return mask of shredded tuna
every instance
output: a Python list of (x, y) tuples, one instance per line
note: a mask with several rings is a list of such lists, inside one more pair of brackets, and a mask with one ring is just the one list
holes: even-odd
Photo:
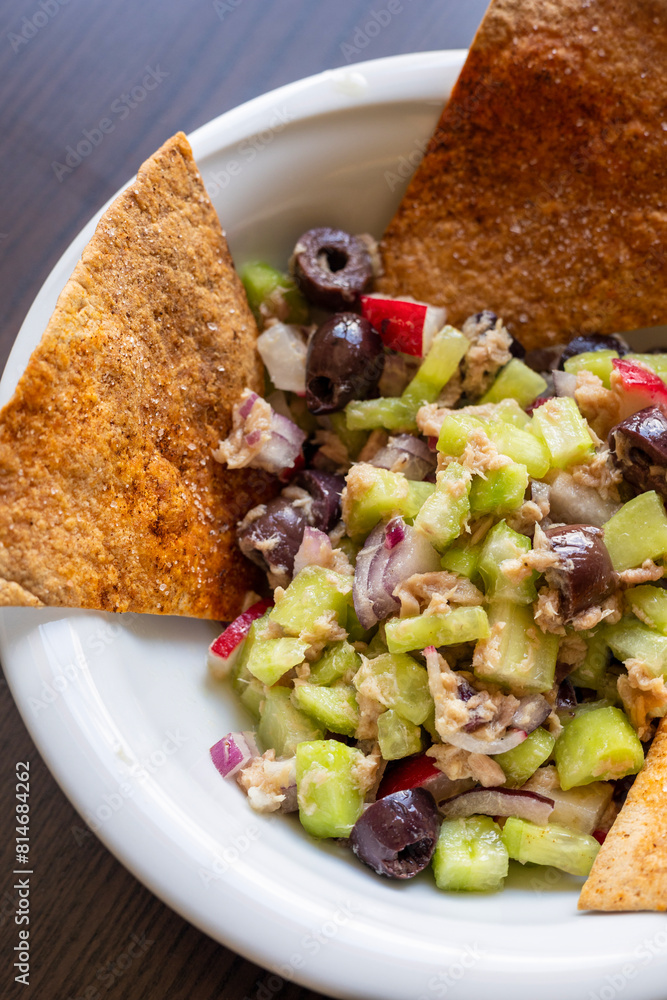
[(382, 759), (379, 745), (376, 741), (370, 754), (364, 756), (352, 769), (352, 777), (365, 797), (370, 793), (376, 792), (379, 781), (378, 773)]
[(489, 403), (477, 406), (467, 406), (456, 409), (437, 403), (423, 405), (418, 411), (416, 417), (417, 426), (421, 434), (427, 437), (438, 437), (440, 433), (445, 418), (452, 415), (458, 416), (462, 414), (466, 414), (477, 417), (481, 420), (492, 419), (496, 409), (496, 404)]
[(547, 499), (537, 502), (531, 499), (524, 501), (521, 507), (506, 516), (506, 523), (514, 530), (520, 533), (531, 537), (535, 528), (549, 513), (549, 503)]
[(533, 570), (540, 574), (559, 563), (559, 558), (552, 549), (548, 538), (536, 523), (532, 549), (518, 557), (503, 560), (500, 565), (501, 572), (514, 584), (518, 585), (533, 574)]
[(254, 758), (237, 774), (237, 782), (247, 793), (249, 802), (253, 809), (260, 812), (271, 812), (279, 810), (286, 797), (286, 790), (296, 782), (296, 758), (292, 757), (285, 760), (275, 761), (275, 749), (270, 749), (260, 756)]
[(570, 673), (583, 663), (588, 651), (588, 645), (585, 639), (577, 635), (569, 634), (561, 638), (558, 649), (558, 662), (567, 666)]
[[(643, 562), (641, 567), (633, 568), (622, 571), (618, 574), (619, 583), (623, 587), (630, 587), (644, 583), (656, 581), (664, 576), (664, 567), (656, 565), (650, 558)], [(626, 597), (631, 602), (632, 596), (630, 592)], [(633, 608), (634, 613), (639, 617), (637, 610)]]
[(560, 635), (566, 635), (563, 619), (560, 613), (560, 592), (552, 587), (542, 587), (538, 593), (538, 600), (533, 604), (534, 619), (542, 632)]
[(314, 443), (319, 446), (319, 453), (327, 459), (335, 472), (345, 474), (349, 469), (352, 461), (349, 455), (347, 448), (338, 435), (332, 431), (325, 429), (319, 429), (314, 436)]
[(621, 675), (618, 680), (617, 687), (625, 709), (640, 738), (645, 740), (650, 734), (651, 729), (650, 720), (667, 715), (667, 687), (664, 676), (655, 677), (651, 674), (647, 666), (643, 661), (634, 658), (626, 661), (627, 675)]
[(485, 787), (491, 787), (504, 784), (506, 777), (500, 765), (490, 757), (484, 754), (474, 753), (445, 744), (434, 744), (426, 751), (426, 755), (432, 757), (437, 768), (441, 771), (451, 780), (458, 780), (468, 778), (472, 778)]
[(461, 457), (456, 460), (472, 474), (480, 475), (485, 478), (485, 472), (494, 471), (512, 464), (512, 460), (507, 456), (500, 454), (495, 445), (488, 437), (483, 428), (474, 428), (468, 438), (468, 442)]
[(619, 421), (620, 413), (620, 400), (618, 395), (611, 390), (606, 389), (599, 377), (585, 370), (580, 370), (577, 374), (575, 393), (575, 400), (582, 414), (599, 438), (606, 440), (609, 430)]
[(401, 601), (400, 617), (408, 617), (418, 615), (425, 609), (428, 614), (447, 612), (450, 603), (458, 605), (471, 606), (481, 605), (484, 600), (483, 594), (468, 579), (451, 572), (440, 571), (421, 574), (415, 574), (398, 584), (392, 595)]
[[(425, 653), (429, 682), (429, 688), (435, 704), (435, 727), (443, 743), (447, 743), (450, 735), (463, 730), (472, 731), (481, 742), (495, 740), (504, 735), (518, 706), (518, 700), (513, 696), (474, 687), (472, 675), (466, 672), (454, 672), (444, 658), (436, 650)], [(466, 700), (461, 696), (465, 692)]]
[[(387, 443), (389, 436), (387, 432), (381, 429), (375, 429), (370, 434), (359, 454), (358, 461), (364, 463), (369, 463), (372, 459)], [(401, 471), (399, 470), (389, 470), (392, 471)]]
[(612, 595), (601, 604), (586, 609), (573, 618), (569, 624), (576, 631), (586, 631), (593, 628), (604, 620), (609, 624), (614, 624), (621, 620), (623, 609), (622, 597), (618, 593)]
[(605, 445), (596, 452), (593, 459), (588, 463), (570, 466), (568, 471), (577, 485), (594, 489), (603, 500), (614, 503), (620, 503), (620, 498), (617, 485), (622, 481), (622, 474), (619, 469), (615, 467), (611, 459), (609, 448)]
[(462, 385), (463, 393), (468, 399), (475, 400), (482, 396), (493, 382), (498, 371), (511, 360), (510, 344), (513, 340), (500, 319), (494, 327), (481, 335), (476, 336), (463, 361), (464, 375)]
[(235, 406), (233, 412), (233, 428), (227, 439), (221, 440), (212, 455), (217, 461), (225, 464), (232, 469), (241, 468), (249, 465), (271, 437), (272, 408), (262, 397), (257, 397), (247, 417), (241, 417), (240, 413), (244, 404), (253, 394), (250, 389), (244, 389), (239, 401)]

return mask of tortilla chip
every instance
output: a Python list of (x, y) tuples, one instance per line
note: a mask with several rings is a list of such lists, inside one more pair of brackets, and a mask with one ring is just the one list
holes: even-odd
[(610, 333), (667, 322), (667, 94), (659, 71), (667, 46), (667, 4), (652, 0), (508, 0), (496, 0), (490, 6), (425, 155), (381, 244), (385, 273), (378, 290), (391, 295), (409, 295), (448, 308), (448, 321), (459, 326), (466, 317), (486, 307), (496, 311), (529, 350), (584, 332)]
[(578, 908), (584, 910), (623, 911), (652, 910), (667, 911), (667, 719), (662, 719), (643, 767), (632, 786), (625, 803), (600, 849), (590, 874), (581, 892)]
[(256, 328), (217, 218), (183, 134), (177, 134), (140, 168), (137, 180), (118, 197), (99, 222), (10, 401), (0, 414), (0, 603), (62, 606), (227, 619), (239, 612), (246, 589), (258, 582), (254, 570), (235, 547), (234, 524), (253, 506), (273, 494), (269, 476), (256, 470), (228, 471), (213, 460), (211, 452), (231, 428), (231, 407), (245, 386), (262, 389), (261, 367), (255, 350)]

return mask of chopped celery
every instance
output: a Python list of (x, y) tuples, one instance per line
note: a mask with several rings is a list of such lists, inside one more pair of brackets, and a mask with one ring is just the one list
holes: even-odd
[(573, 875), (588, 876), (600, 846), (595, 838), (554, 824), (539, 826), (529, 821), (510, 816), (504, 825), (501, 836), (511, 858), (524, 864), (531, 863), (554, 867)]
[(575, 375), (582, 370), (592, 373), (601, 379), (605, 388), (610, 389), (610, 377), (613, 370), (612, 360), (619, 357), (617, 350), (604, 350), (584, 352), (567, 359), (564, 364), (565, 371)]
[(348, 837), (354, 824), (363, 810), (364, 793), (360, 783), (358, 769), (364, 758), (363, 752), (335, 740), (318, 740), (299, 744), (296, 749), (296, 770), (297, 798), (301, 823), (310, 834), (317, 837)]
[(386, 623), (385, 629), (387, 646), (390, 653), (402, 653), (424, 648), (431, 645), (438, 646), (454, 645), (465, 642), (469, 642), (488, 637), (489, 629), (486, 613), (480, 606), (458, 607), (444, 614), (422, 615), (405, 618), (393, 618)]
[(275, 316), (284, 322), (294, 324), (305, 324), (308, 320), (308, 306), (303, 296), (292, 279), (265, 262), (249, 262), (241, 267), (240, 274), (251, 309), (259, 322), (271, 316)]
[(601, 686), (604, 682), (610, 658), (610, 652), (605, 630), (601, 629), (587, 638), (587, 651), (583, 661), (573, 672), (568, 675), (573, 685), (599, 691)]
[(524, 741), (516, 747), (495, 756), (494, 760), (500, 765), (506, 776), (508, 786), (513, 787), (523, 785), (534, 773), (541, 766), (547, 761), (552, 754), (556, 741), (552, 734), (542, 727), (538, 727), (530, 733)]
[(667, 675), (667, 637), (651, 629), (647, 626), (633, 619), (623, 619), (616, 624), (605, 626), (603, 630), (606, 640), (613, 654), (620, 660), (624, 662), (630, 659), (640, 659), (650, 673), (655, 677), (662, 675)]
[(265, 688), (264, 684), (255, 678), (249, 675), (249, 680), (244, 685), (239, 695), (239, 699), (243, 705), (255, 720), (259, 720), (261, 704), (265, 696)]
[(389, 709), (378, 717), (378, 740), (383, 760), (391, 760), (400, 759), (420, 752), (423, 748), (421, 732), (420, 727), (405, 719), (393, 709)]
[(345, 409), (346, 424), (349, 431), (368, 430), (379, 428), (384, 428), (390, 431), (412, 431), (416, 429), (415, 415), (418, 407), (413, 403), (398, 397), (388, 397), (365, 400), (355, 400), (348, 403)]
[(346, 641), (339, 641), (329, 646), (323, 653), (319, 660), (312, 665), (309, 677), (311, 683), (328, 686), (341, 679), (349, 671), (354, 674), (361, 664), (361, 658), (355, 649)]
[(538, 479), (544, 478), (550, 467), (550, 459), (548, 451), (544, 443), (537, 437), (529, 431), (521, 429), (503, 421), (497, 421), (487, 426), (487, 434), (499, 452), (516, 462), (526, 466), (529, 476)]
[(525, 411), (514, 398), (508, 398), (498, 402), (495, 407), (493, 420), (501, 420), (506, 423), (527, 431), (529, 431), (532, 423), (531, 419)]
[(547, 388), (547, 384), (543, 377), (531, 369), (520, 360), (515, 358), (502, 368), (492, 385), (480, 400), (480, 404), (491, 403), (497, 403), (507, 398), (512, 398), (522, 407), (526, 407), (531, 403)]
[(435, 335), (429, 350), (415, 376), (404, 390), (401, 398), (416, 407), (426, 403), (435, 402), (444, 386), (457, 370), (460, 362), (470, 347), (470, 342), (461, 332), (450, 326), (446, 326)]
[(472, 482), (470, 492), (470, 507), (472, 515), (476, 517), (488, 513), (493, 513), (501, 516), (514, 510), (521, 506), (528, 484), (528, 472), (525, 465), (517, 463), (512, 463), (498, 469), (486, 472), (485, 477), (475, 476)]
[(559, 642), (558, 636), (542, 632), (534, 621), (532, 608), (505, 600), (491, 602), (488, 613), (491, 636), (477, 643), (473, 659), (474, 672), (478, 678), (500, 684), (516, 693), (539, 693), (549, 691), (553, 687)]
[(347, 485), (343, 500), (343, 519), (346, 525), (348, 534), (354, 539), (364, 538), (380, 520), (398, 514), (408, 518), (414, 518), (424, 503), (435, 489), (433, 484), (407, 480), (403, 473), (395, 473), (363, 463), (352, 467), (347, 477)]
[(484, 424), (475, 417), (463, 413), (448, 415), (443, 421), (437, 443), (437, 450), (449, 456), (460, 457), (464, 451), (471, 433), (476, 430), (484, 430)]
[(469, 497), (470, 489), (470, 474), (459, 463), (451, 462), (446, 468), (437, 473), (435, 491), (424, 503), (415, 519), (415, 527), (423, 533), (438, 551), (442, 551), (461, 534), (466, 524), (470, 511)]
[(531, 604), (537, 597), (534, 581), (537, 575), (534, 571), (525, 579), (517, 584), (510, 579), (503, 570), (503, 563), (507, 560), (519, 558), (531, 550), (531, 543), (529, 538), (513, 530), (504, 520), (497, 523), (487, 534), (481, 549), (478, 565), (478, 570), (484, 583), (486, 595), (489, 600), (507, 599), (519, 604)]
[(294, 578), (269, 615), (270, 620), (281, 626), (288, 634), (297, 636), (303, 632), (310, 632), (315, 628), (317, 619), (327, 616), (333, 616), (340, 624), (346, 621), (349, 595), (351, 588), (349, 577), (319, 566), (313, 565), (304, 567)]
[(624, 504), (619, 511), (610, 518), (603, 527), (605, 544), (609, 552), (614, 569), (618, 572), (641, 565), (647, 559), (658, 559), (667, 553), (667, 518), (662, 500), (654, 490), (641, 494)]
[(371, 688), (375, 696), (385, 707), (395, 709), (405, 718), (416, 725), (421, 725), (428, 716), (433, 706), (428, 683), (427, 670), (408, 655), (386, 653), (365, 661), (353, 679), (353, 683), (357, 691), (363, 691), (367, 684)]
[(295, 685), (292, 694), (292, 702), (297, 708), (306, 713), (331, 732), (353, 737), (360, 719), (353, 688), (347, 685), (338, 685), (332, 688), (306, 683)]
[(442, 823), (432, 862), (436, 884), (440, 889), (454, 891), (492, 891), (500, 888), (508, 872), (508, 853), (501, 836), (500, 827), (488, 816), (473, 816), (468, 818), (446, 819)]
[(324, 727), (318, 724), (314, 719), (298, 709), (292, 702), (290, 696), (290, 689), (281, 686), (277, 686), (266, 690), (260, 709), (260, 721), (257, 733), (259, 741), (264, 750), (275, 749), (277, 758), (294, 755), (297, 745), (302, 742), (321, 739), (324, 734)]
[(642, 745), (628, 718), (622, 710), (616, 707), (603, 707), (577, 715), (564, 729), (556, 742), (554, 756), (561, 786), (564, 790), (598, 780), (611, 780), (637, 773), (645, 761)]
[(546, 444), (552, 465), (558, 468), (565, 468), (573, 464), (583, 463), (594, 456), (594, 445), (586, 422), (582, 416), (574, 399), (570, 397), (556, 397), (547, 400), (533, 412), (533, 430)]
[(481, 543), (473, 545), (462, 539), (458, 539), (448, 546), (441, 558), (441, 569), (450, 571), (473, 580), (478, 576), (478, 562), (481, 551)]
[(308, 644), (296, 638), (285, 637), (273, 639), (258, 639), (253, 645), (246, 664), (247, 670), (260, 681), (269, 686), (273, 685), (289, 670), (303, 661)]
[(330, 413), (329, 418), (333, 430), (347, 449), (348, 454), (351, 459), (355, 459), (366, 442), (368, 435), (364, 430), (354, 430), (349, 428), (347, 422), (344, 412)]
[(656, 629), (664, 635), (667, 635), (667, 593), (665, 589), (647, 584), (631, 588), (625, 592), (625, 603), (629, 610), (635, 614), (642, 621), (651, 628)]

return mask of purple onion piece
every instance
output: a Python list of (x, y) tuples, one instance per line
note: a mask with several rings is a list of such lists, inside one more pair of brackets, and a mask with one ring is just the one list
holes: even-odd
[(329, 566), (332, 549), (332, 545), (328, 535), (318, 529), (307, 526), (304, 531), (302, 541), (294, 559), (293, 572), (294, 577), (305, 567), (310, 565)]
[(549, 703), (543, 696), (538, 694), (521, 698), (517, 709), (511, 721), (512, 727), (518, 728), (529, 734), (541, 725), (551, 713), (551, 707)]
[(514, 748), (524, 741), (528, 734), (522, 729), (510, 729), (506, 735), (495, 740), (486, 740), (474, 736), (464, 731), (455, 731), (444, 734), (443, 741), (449, 744), (470, 752), (491, 755), (499, 754)]
[(428, 865), (435, 849), (439, 830), (439, 816), (433, 796), (423, 788), (419, 787), (393, 793), (371, 804), (353, 826), (349, 840), (352, 849), (359, 859), (379, 874), (392, 878), (405, 879), (415, 876)]
[(271, 436), (254, 458), (251, 464), (263, 468), (267, 471), (277, 474), (287, 469), (293, 468), (302, 448), (306, 435), (296, 424), (282, 415), (272, 411), (271, 416)]
[(547, 822), (554, 808), (554, 800), (535, 792), (519, 789), (507, 789), (503, 787), (475, 788), (461, 793), (447, 800), (440, 808), (440, 812), (447, 818), (466, 817), (479, 814), (493, 816), (515, 816), (544, 826)]
[(285, 813), (292, 813), (298, 811), (297, 790), (296, 782), (281, 790), (285, 797), (280, 806), (280, 812)]
[(437, 461), (436, 455), (431, 451), (423, 438), (408, 434), (403, 434), (389, 438), (386, 446), (382, 448), (375, 454), (370, 463), (375, 467), (402, 472), (409, 480), (422, 481), (429, 475), (435, 472)]
[(253, 758), (259, 756), (259, 752), (253, 732), (248, 731), (229, 733), (214, 745), (210, 750), (211, 759), (222, 776), (226, 778), (232, 777)]

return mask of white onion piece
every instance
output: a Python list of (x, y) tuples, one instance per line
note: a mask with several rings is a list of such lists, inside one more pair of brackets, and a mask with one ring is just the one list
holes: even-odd
[(556, 369), (551, 372), (556, 396), (561, 397), (567, 396), (574, 398), (577, 381), (577, 377), (575, 374)]
[(253, 732), (248, 731), (234, 732), (228, 734), (210, 748), (210, 754), (213, 762), (217, 769), (223, 777), (228, 778), (232, 777), (253, 758), (259, 756), (259, 752)]
[[(392, 594), (399, 583), (416, 573), (425, 573), (441, 569), (439, 556), (424, 536), (399, 518), (393, 519), (386, 524), (379, 523), (369, 535), (356, 560), (353, 593), (354, 607), (361, 626), (367, 629), (399, 609), (401, 603)], [(394, 542), (399, 533), (399, 524), (403, 528), (404, 536), (402, 541)]]
[(529, 790), (553, 799), (554, 809), (550, 821), (585, 834), (591, 834), (597, 829), (613, 795), (613, 784), (605, 781), (597, 781), (585, 786), (577, 787), (564, 791), (560, 788), (557, 772), (554, 766), (550, 765), (538, 769), (525, 784), (524, 790)]
[(441, 813), (447, 818), (467, 817), (472, 815), (513, 816), (528, 820), (542, 826), (547, 824), (554, 809), (554, 800), (535, 792), (519, 789), (508, 789), (501, 787), (493, 788), (477, 788), (463, 792), (448, 800), (440, 808)]
[(422, 346), (423, 356), (425, 356), (430, 348), (434, 337), (445, 325), (447, 316), (447, 310), (443, 307), (439, 307), (428, 305), (425, 318), (422, 336), (423, 348)]
[(496, 755), (514, 748), (523, 742), (527, 737), (528, 733), (520, 729), (509, 730), (506, 735), (495, 740), (485, 740), (461, 731), (448, 732), (443, 735), (443, 741), (466, 751), (488, 755)]
[(315, 565), (327, 567), (331, 564), (332, 544), (327, 534), (313, 527), (306, 526), (301, 544), (295, 556), (293, 572), (294, 577), (306, 566)]
[(257, 348), (276, 388), (299, 393), (305, 393), (305, 378), (307, 345), (300, 327), (276, 322), (268, 327), (257, 339)]
[(571, 524), (588, 524), (601, 527), (620, 509), (620, 505), (602, 498), (596, 489), (576, 483), (573, 477), (568, 472), (558, 471), (549, 484), (550, 517), (553, 522)]
[(386, 446), (382, 448), (374, 455), (369, 464), (376, 467), (402, 473), (408, 479), (414, 481), (422, 481), (436, 470), (437, 457), (429, 448), (424, 439), (408, 434), (402, 434), (394, 437), (390, 437)]
[(306, 438), (306, 434), (292, 421), (272, 410), (271, 417), (271, 436), (255, 456), (250, 465), (256, 466), (276, 474), (286, 469), (293, 468)]

